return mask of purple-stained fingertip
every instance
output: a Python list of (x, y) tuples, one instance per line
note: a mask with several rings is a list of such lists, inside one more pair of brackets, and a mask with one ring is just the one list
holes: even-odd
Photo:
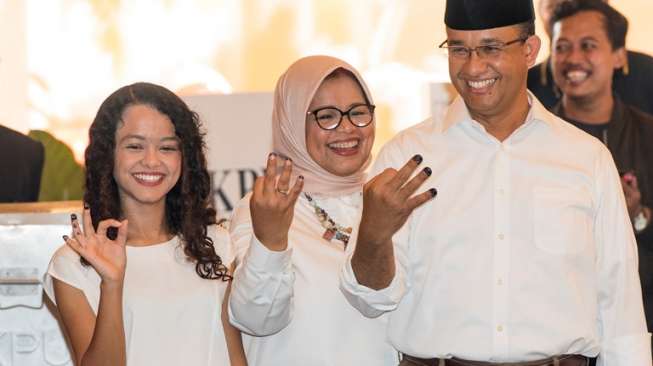
[(432, 188), (430, 189), (429, 190), (429, 191), (433, 198), (434, 197), (438, 194), (436, 193), (438, 193), (436, 188)]

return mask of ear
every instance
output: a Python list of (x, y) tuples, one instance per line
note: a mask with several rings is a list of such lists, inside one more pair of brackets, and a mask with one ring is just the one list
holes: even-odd
[(613, 52), (613, 56), (614, 66), (615, 70), (620, 69), (627, 67), (628, 62), (626, 49), (623, 47), (622, 47), (614, 51)]
[(526, 40), (524, 46), (525, 54), (527, 62), (529, 68), (535, 65), (541, 46), (541, 39), (537, 35), (533, 35)]

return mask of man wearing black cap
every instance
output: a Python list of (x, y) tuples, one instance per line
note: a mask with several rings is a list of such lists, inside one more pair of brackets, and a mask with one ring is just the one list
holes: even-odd
[[(401, 133), (383, 148), (371, 173), (383, 172), (365, 185), (363, 212), (354, 249), (342, 271), (341, 288), (350, 303), (368, 317), (388, 315), (388, 340), (404, 355), (401, 365), (473, 365), (586, 366), (589, 358), (598, 356), (598, 366), (651, 366), (651, 350), (644, 317), (638, 274), (636, 245), (618, 174), (609, 152), (602, 143), (549, 113), (526, 88), (527, 69), (534, 64), (541, 42), (534, 34), (533, 2), (526, 0), (448, 0), (446, 13), (447, 39), (441, 47), (448, 49), (450, 78), (460, 95), (449, 108), (443, 120), (428, 120)], [(415, 200), (409, 199), (426, 175), (425, 188), (438, 187), (438, 197), (412, 211)], [(424, 168), (409, 180), (419, 165)]]

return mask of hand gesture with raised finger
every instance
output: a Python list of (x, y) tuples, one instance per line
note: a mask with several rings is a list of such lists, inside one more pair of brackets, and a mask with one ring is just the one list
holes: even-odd
[(631, 220), (635, 217), (641, 212), (642, 208), (641, 197), (641, 193), (638, 187), (638, 182), (636, 177), (633, 172), (628, 172), (621, 177), (622, 186), (625, 196), (627, 207)]
[(419, 155), (415, 155), (398, 171), (390, 168), (385, 170), (373, 178), (363, 187), (363, 210), (359, 233), (359, 238), (364, 238), (367, 242), (380, 244), (390, 242), (392, 237), (404, 224), (414, 209), (435, 197), (438, 191), (434, 188), (413, 196), (417, 190), (430, 176), (432, 172), (428, 166), (410, 180), (410, 177), (421, 163), (423, 158)]
[[(64, 236), (67, 245), (69, 246), (89, 263), (99, 274), (103, 282), (110, 284), (121, 284), (124, 278), (126, 263), (126, 243), (128, 222), (109, 219), (101, 221), (98, 225), (97, 230), (93, 228), (91, 216), (89, 208), (85, 208), (83, 215), (83, 232), (81, 229), (78, 219), (75, 214), (71, 214), (72, 230), (72, 237)], [(109, 239), (107, 235), (107, 231), (110, 227), (114, 227), (118, 228), (118, 233), (115, 240)]]
[(280, 251), (287, 249), (288, 233), (294, 214), (294, 206), (303, 186), (303, 176), (298, 177), (291, 189), (290, 184), (292, 169), (292, 160), (284, 159), (282, 174), (277, 174), (277, 162), (280, 157), (272, 152), (268, 157), (265, 175), (256, 179), (250, 201), (250, 209), (254, 234), (269, 250)]

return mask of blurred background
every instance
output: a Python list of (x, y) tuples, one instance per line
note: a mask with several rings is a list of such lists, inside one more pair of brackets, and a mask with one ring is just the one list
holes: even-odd
[[(101, 101), (120, 86), (137, 81), (148, 81), (161, 84), (185, 96), (221, 93), (271, 92), (278, 77), (290, 63), (302, 56), (313, 54), (328, 54), (343, 58), (362, 71), (372, 90), (378, 109), (377, 148), (397, 131), (426, 118), (431, 112), (430, 89), (434, 83), (446, 83), (448, 79), (446, 57), (436, 46), (445, 39), (443, 20), (445, 0), (131, 0), (0, 0), (0, 124), (30, 135), (44, 143), (58, 148), (63, 160), (68, 157), (75, 163), (68, 168), (72, 177), (81, 176), (88, 127)], [(631, 24), (627, 47), (652, 54), (653, 0), (618, 0), (611, 3), (629, 18)], [(79, 199), (82, 185), (67, 185), (64, 192), (47, 192), (48, 185), (42, 185), (40, 200)], [(538, 32), (545, 43), (539, 59), (548, 55), (548, 41), (538, 21)]]

